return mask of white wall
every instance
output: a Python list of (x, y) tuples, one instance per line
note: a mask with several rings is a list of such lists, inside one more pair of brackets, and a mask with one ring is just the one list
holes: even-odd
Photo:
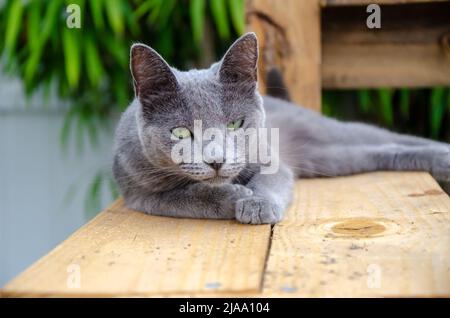
[[(82, 154), (77, 153), (75, 142), (70, 142), (68, 151), (64, 152), (60, 144), (60, 131), (64, 117), (63, 105), (55, 99), (50, 99), (44, 110), (42, 97), (36, 96), (28, 105), (22, 95), (20, 83), (0, 76), (0, 287), (54, 247), (87, 221), (88, 217), (84, 208), (87, 189), (96, 172), (102, 169), (110, 169), (113, 132), (109, 131), (101, 134), (99, 145), (96, 150), (86, 146)], [(105, 186), (102, 195), (102, 206), (107, 205), (112, 199)], [(76, 191), (72, 199), (68, 201), (71, 184)]]

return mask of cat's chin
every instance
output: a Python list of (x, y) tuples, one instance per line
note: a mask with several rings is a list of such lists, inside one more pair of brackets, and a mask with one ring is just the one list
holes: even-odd
[(231, 177), (217, 176), (218, 175), (214, 176), (214, 177), (202, 180), (205, 183), (207, 183), (211, 185), (220, 185), (228, 183), (230, 183), (232, 178)]

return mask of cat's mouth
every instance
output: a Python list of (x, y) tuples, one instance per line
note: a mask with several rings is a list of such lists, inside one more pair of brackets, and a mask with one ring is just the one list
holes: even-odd
[(230, 182), (235, 175), (222, 175), (217, 172), (215, 174), (207, 175), (200, 175), (202, 176), (196, 175), (190, 175), (192, 178), (198, 181), (211, 184), (212, 185), (217, 185), (226, 183)]
[(219, 184), (228, 182), (239, 174), (242, 168), (240, 166), (214, 167), (209, 168), (202, 166), (200, 167), (187, 164), (182, 164), (178, 167), (180, 167), (183, 174), (195, 180), (212, 184)]

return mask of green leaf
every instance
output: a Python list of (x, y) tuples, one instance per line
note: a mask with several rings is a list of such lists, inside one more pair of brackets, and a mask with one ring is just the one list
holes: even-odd
[(388, 126), (392, 126), (393, 124), (393, 112), (392, 97), (391, 90), (389, 89), (379, 89), (378, 92), (380, 106), (381, 116), (383, 120)]
[(29, 5), (27, 24), (27, 40), (29, 44), (30, 51), (36, 50), (40, 45), (40, 35), (41, 29), (40, 31), (41, 11), (41, 1), (34, 1)]
[(156, 1), (144, 1), (134, 12), (134, 18), (137, 19), (141, 18), (143, 16), (149, 12), (154, 5), (155, 5)]
[(25, 82), (28, 86), (32, 85), (32, 82), (36, 74), (37, 69), (42, 56), (42, 54), (41, 56), (42, 51), (40, 47), (38, 47), (32, 51), (30, 56), (27, 60), (25, 64), (24, 79)]
[[(53, 0), (47, 4), (46, 11), (45, 15), (42, 20), (43, 21), (43, 25), (40, 38), (41, 46), (44, 46), (46, 41), (49, 39), (52, 34), (59, 34), (58, 29), (56, 27), (56, 23), (61, 13), (63, 6), (63, 2), (60, 0)], [(64, 27), (65, 29), (65, 24)]]
[(360, 108), (363, 113), (368, 113), (370, 109), (371, 103), (370, 91), (367, 89), (362, 89), (358, 91), (357, 92), (359, 103)]
[(105, 47), (111, 57), (115, 59), (115, 63), (116, 61), (123, 69), (127, 67), (128, 61), (128, 49), (124, 44), (123, 42), (117, 40), (114, 36), (110, 35), (105, 35), (99, 39), (103, 47)]
[(177, 0), (165, 0), (164, 2), (164, 6), (161, 7), (157, 22), (158, 24), (158, 29), (165, 29), (174, 11)]
[(450, 114), (450, 89), (447, 89), (447, 101), (448, 111)]
[(5, 42), (5, 48), (8, 56), (12, 55), (15, 49), (17, 42), (20, 29), (23, 24), (22, 16), (23, 14), (23, 7), (22, 0), (12, 0), (7, 17), (6, 27)]
[(119, 35), (122, 35), (124, 31), (124, 19), (122, 13), (122, 2), (119, 0), (108, 0), (108, 2), (106, 6), (105, 5), (106, 11), (106, 13), (110, 24), (114, 32)]
[(229, 0), (228, 2), (230, 9), (231, 18), (233, 23), (233, 25), (238, 34), (243, 34), (245, 30), (245, 8), (244, 1), (242, 0)]
[(134, 16), (133, 11), (128, 2), (124, 2), (123, 5), (123, 14), (125, 18), (125, 27), (128, 28), (128, 33), (130, 37), (135, 38), (139, 36), (141, 31), (141, 29), (138, 22), (139, 22)]
[(155, 45), (158, 49), (158, 52), (167, 59), (172, 58), (174, 50), (174, 44), (172, 31), (170, 28), (166, 28), (164, 29), (163, 29), (159, 32), (161, 35), (157, 42), (156, 41)]
[(227, 13), (227, 9), (226, 5), (225, 0), (210, 0), (210, 3), (212, 14), (214, 18), (214, 22), (217, 28), (219, 35), (222, 39), (228, 39), (230, 36), (228, 20)]
[(332, 108), (330, 104), (330, 100), (332, 100), (332, 99), (329, 92), (323, 92), (322, 97), (322, 113), (327, 116), (331, 116), (332, 112)]
[(28, 12), (27, 35), (27, 40), (29, 44), (29, 55), (25, 63), (24, 75), (24, 79), (26, 87), (30, 87), (33, 86), (33, 80), (36, 74), (37, 69), (42, 55), (42, 45), (40, 40), (41, 34), (41, 29), (40, 25), (41, 17), (41, 1), (34, 1), (30, 4)]
[(81, 61), (80, 60), (80, 51), (81, 41), (78, 41), (78, 33), (77, 29), (72, 29), (64, 28), (63, 35), (63, 46), (64, 54), (65, 66), (67, 81), (69, 85), (72, 89), (77, 87), (79, 82)]
[(104, 71), (102, 63), (96, 46), (94, 40), (91, 35), (87, 36), (85, 41), (86, 69), (89, 79), (93, 86), (98, 86), (99, 83), (103, 75)]
[(200, 43), (203, 36), (203, 32), (205, 15), (205, 7), (206, 3), (205, 0), (192, 0), (190, 3), (190, 16), (192, 31), (192, 33), (194, 41), (197, 45)]
[(400, 89), (400, 96), (399, 101), (400, 107), (400, 111), (403, 117), (407, 119), (409, 118), (410, 108), (410, 91), (407, 89)]
[(434, 138), (438, 138), (439, 134), (442, 124), (446, 107), (445, 98), (445, 89), (441, 87), (432, 89), (430, 98), (431, 110), (430, 124), (431, 130), (431, 136)]
[(127, 93), (128, 92), (126, 83), (125, 82), (123, 78), (124, 77), (116, 76), (114, 79), (113, 85), (115, 93), (115, 99), (119, 107), (119, 110), (123, 111), (128, 105), (129, 101), (129, 97)]
[(99, 30), (103, 30), (104, 28), (103, 7), (103, 0), (92, 0), (87, 2), (90, 4), (92, 18), (94, 23), (95, 28)]

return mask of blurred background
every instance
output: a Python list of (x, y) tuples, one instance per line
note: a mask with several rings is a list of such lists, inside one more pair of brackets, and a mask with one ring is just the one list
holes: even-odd
[[(0, 286), (47, 252), (111, 202), (118, 194), (110, 172), (112, 160), (111, 150), (115, 125), (120, 114), (134, 97), (128, 64), (129, 46), (135, 42), (143, 42), (153, 47), (172, 65), (180, 69), (201, 68), (218, 59), (235, 38), (245, 31), (244, 0), (97, 0), (93, 1), (35, 0), (0, 0)], [(450, 140), (450, 90), (447, 86), (428, 89), (376, 89), (324, 91), (322, 110), (327, 115), (347, 120), (365, 121), (399, 131), (441, 140)], [(66, 27), (68, 4), (78, 4), (81, 9), (81, 28), (70, 29)]]

